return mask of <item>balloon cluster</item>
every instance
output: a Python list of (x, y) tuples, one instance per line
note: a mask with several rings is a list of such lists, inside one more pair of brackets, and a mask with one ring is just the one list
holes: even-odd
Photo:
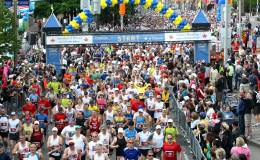
[(221, 21), (221, 5), (224, 4), (225, 4), (225, 0), (219, 0), (219, 4), (218, 13), (218, 20)]
[(120, 15), (124, 15), (125, 13), (125, 4), (123, 3), (121, 4), (119, 4), (119, 13)]
[(149, 9), (147, 8), (151, 7), (153, 0), (146, 0), (146, 2), (144, 6), (144, 9)]
[[(125, 4), (129, 4), (142, 5), (144, 6), (144, 10), (150, 8), (162, 14), (166, 17), (172, 22), (183, 32), (188, 31), (191, 29), (189, 25), (190, 24), (187, 24), (185, 20), (182, 19), (180, 15), (179, 15), (170, 8), (166, 6), (157, 0), (101, 0), (101, 6), (103, 10), (107, 7), (113, 7), (117, 4), (119, 4), (119, 14), (124, 16), (125, 12)], [(92, 17), (91, 9), (89, 10), (85, 10), (82, 12), (76, 17), (70, 23), (66, 28), (64, 32), (65, 33), (71, 33), (76, 32), (74, 31), (80, 27), (78, 26), (83, 24), (81, 23), (88, 23), (92, 22), (93, 18)], [(220, 4), (225, 4), (222, 2), (226, 0), (220, 0)], [(221, 5), (220, 5), (220, 9), (219, 12), (221, 12)], [(221, 15), (219, 13), (219, 15), (221, 19)]]

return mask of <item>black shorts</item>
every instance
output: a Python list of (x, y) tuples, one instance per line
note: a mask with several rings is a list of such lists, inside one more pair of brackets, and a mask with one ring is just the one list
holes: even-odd
[(166, 108), (169, 108), (169, 103), (165, 103)]
[(61, 129), (57, 131), (59, 132), (56, 134), (60, 135), (63, 129)]
[(10, 132), (6, 131), (8, 132), (0, 132), (0, 136), (3, 138), (8, 138), (8, 133)]
[(151, 111), (147, 110), (147, 112), (153, 119), (154, 115), (154, 111)]
[(49, 155), (50, 158), (54, 158), (56, 160), (61, 160), (61, 156), (62, 155), (58, 156)]
[(154, 122), (156, 123), (157, 119), (158, 118), (154, 118)]
[(255, 115), (256, 115), (260, 114), (260, 106), (254, 106), (253, 113)]
[(19, 139), (19, 133), (14, 134), (10, 133), (9, 136), (9, 140), (11, 140), (18, 141)]
[(135, 129), (138, 133), (143, 131), (142, 130), (142, 129), (135, 128)]
[(141, 153), (144, 157), (146, 157), (149, 149), (140, 149)]
[(99, 112), (102, 116), (103, 115), (105, 111), (105, 109), (100, 109)]

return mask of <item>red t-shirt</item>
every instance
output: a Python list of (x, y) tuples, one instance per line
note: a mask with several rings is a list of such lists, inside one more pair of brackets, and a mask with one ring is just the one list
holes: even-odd
[(34, 104), (29, 104), (31, 105), (25, 104), (22, 109), (23, 113), (25, 111), (29, 111), (31, 115), (35, 113), (37, 110), (37, 109)]
[[(63, 113), (61, 114), (58, 113), (54, 115), (54, 119), (57, 121), (60, 121), (61, 119), (65, 120), (66, 117), (67, 119), (67, 115)], [(58, 130), (60, 130), (64, 128), (65, 126), (64, 120), (63, 123), (57, 123), (56, 126)]]
[(178, 143), (174, 142), (171, 144), (173, 145), (169, 145), (167, 141), (165, 144), (164, 142), (162, 149), (164, 152), (164, 160), (177, 160), (177, 152), (181, 152), (182, 150), (182, 149)]
[(135, 110), (133, 111), (138, 112), (138, 107), (141, 106), (144, 108), (146, 107), (144, 103), (140, 101), (139, 103), (134, 103), (131, 108), (131, 110)]
[(234, 51), (238, 51), (239, 49), (239, 43), (235, 43), (233, 44), (234, 50)]
[(49, 101), (47, 100), (39, 100), (38, 102), (39, 108), (44, 108), (44, 114), (48, 115), (48, 108), (51, 108), (51, 105)]

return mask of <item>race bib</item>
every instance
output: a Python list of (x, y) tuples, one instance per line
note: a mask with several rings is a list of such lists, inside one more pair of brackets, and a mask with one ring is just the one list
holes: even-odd
[(43, 108), (44, 108), (44, 105), (43, 104), (38, 107)]
[(144, 146), (148, 146), (148, 143), (146, 142), (142, 142), (141, 145)]
[(143, 96), (143, 93), (139, 93), (139, 96)]
[(44, 124), (44, 121), (40, 120), (42, 121), (39, 121), (40, 124)]
[(39, 142), (32, 142), (37, 146), (35, 147), (40, 147), (41, 143)]
[(22, 151), (26, 152), (29, 152), (29, 148), (26, 148)]
[(38, 101), (34, 98), (32, 98), (32, 101), (34, 102)]
[(158, 109), (157, 112), (162, 112), (162, 109)]
[(118, 123), (117, 126), (117, 128), (122, 128), (123, 124), (122, 123)]
[(1, 123), (1, 126), (7, 126), (7, 123)]
[(58, 122), (57, 127), (61, 128), (59, 127), (63, 127), (63, 123), (59, 123)]
[(138, 129), (139, 128), (142, 128), (142, 124), (137, 124)]
[(105, 109), (105, 106), (103, 105), (99, 105), (100, 109)]
[(110, 95), (113, 95), (113, 92), (109, 92)]
[(156, 152), (156, 153), (161, 151), (161, 148), (154, 148), (154, 152)]
[(116, 158), (118, 159), (116, 160), (123, 160), (123, 157), (121, 156)]
[(12, 132), (16, 132), (16, 128), (11, 128), (10, 131)]
[(163, 127), (164, 125), (164, 127), (168, 125), (168, 123), (167, 122), (163, 122), (162, 125)]
[(95, 146), (92, 146), (92, 151), (96, 151), (96, 150)]
[(74, 159), (78, 158), (78, 155), (77, 154), (73, 154), (72, 156)]
[(166, 156), (167, 157), (174, 157), (174, 151), (167, 151), (165, 152)]
[(25, 135), (30, 135), (30, 131), (25, 131)]

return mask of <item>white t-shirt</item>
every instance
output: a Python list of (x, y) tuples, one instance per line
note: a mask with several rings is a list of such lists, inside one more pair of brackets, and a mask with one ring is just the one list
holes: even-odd
[[(67, 126), (62, 130), (61, 134), (65, 135), (67, 137), (71, 137), (72, 138), (75, 134), (75, 126), (71, 127), (72, 126)], [(65, 139), (65, 142), (68, 146), (69, 140), (68, 139)]]
[(211, 118), (212, 120), (212, 114), (216, 112), (213, 110), (215, 109), (212, 108), (208, 109), (208, 110), (206, 114), (206, 119), (210, 120)]

